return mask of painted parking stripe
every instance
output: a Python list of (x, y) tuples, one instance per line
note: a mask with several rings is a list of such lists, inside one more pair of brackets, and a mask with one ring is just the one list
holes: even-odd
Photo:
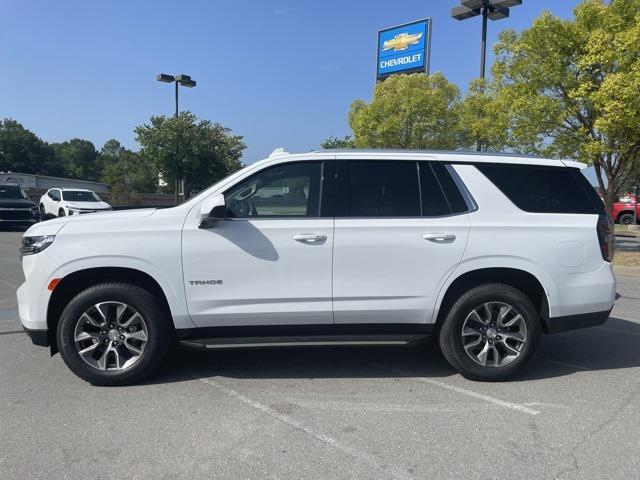
[(408, 473), (400, 468), (381, 461), (374, 456), (360, 449), (345, 444), (336, 439), (285, 414), (278, 412), (272, 408), (241, 393), (211, 378), (201, 377), (192, 372), (193, 377), (201, 382), (206, 384), (288, 425), (307, 434), (324, 443), (362, 461), (374, 469), (383, 471), (392, 478), (406, 480), (413, 478)]
[(453, 385), (440, 381), (424, 377), (414, 377), (408, 372), (403, 371), (396, 368), (372, 362), (372, 365), (395, 373), (411, 379), (439, 387), (445, 389), (473, 398), (482, 400), (499, 406), (531, 415), (538, 415), (540, 412), (522, 405), (506, 401), (484, 394)]

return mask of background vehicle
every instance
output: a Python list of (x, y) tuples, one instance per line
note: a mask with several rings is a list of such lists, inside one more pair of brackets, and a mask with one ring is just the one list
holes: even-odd
[(472, 379), (501, 380), (516, 374), (533, 358), (541, 333), (552, 333), (604, 323), (613, 305), (616, 287), (611, 265), (613, 239), (602, 202), (574, 162), (499, 155), (398, 151), (325, 151), (296, 155), (279, 152), (226, 178), (180, 206), (162, 210), (136, 210), (54, 220), (32, 227), (24, 236), (21, 250), (26, 281), (18, 290), (20, 319), (34, 343), (58, 349), (71, 370), (92, 383), (110, 385), (136, 382), (154, 370), (173, 341), (195, 348), (229, 348), (283, 345), (405, 345), (434, 336), (451, 366)]
[(636, 209), (636, 222), (640, 222), (640, 205), (636, 201), (636, 195), (630, 195), (630, 196), (619, 201), (613, 204), (612, 209), (612, 217), (618, 224), (629, 225), (633, 224), (634, 220), (633, 210)]
[(78, 189), (51, 188), (40, 198), (39, 207), (42, 217), (60, 217), (90, 213), (111, 210), (112, 208), (109, 204), (103, 201), (92, 190)]
[(39, 221), (39, 213), (36, 204), (30, 200), (26, 193), (18, 186), (13, 185), (0, 185), (0, 224), (23, 225), (31, 225)]

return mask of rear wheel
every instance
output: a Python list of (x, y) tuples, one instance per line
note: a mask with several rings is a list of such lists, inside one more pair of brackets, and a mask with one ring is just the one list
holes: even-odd
[(631, 213), (624, 213), (618, 217), (618, 223), (624, 225), (632, 225), (634, 222), (633, 214)]
[(439, 341), (440, 347), (447, 361), (464, 376), (469, 379), (494, 381), (508, 379), (522, 370), (534, 357), (540, 337), (540, 322), (538, 313), (527, 296), (515, 288), (501, 284), (487, 284), (470, 289), (456, 301), (449, 312), (440, 330)]
[(78, 376), (95, 385), (124, 385), (138, 382), (152, 373), (162, 361), (172, 341), (172, 329), (168, 316), (158, 305), (156, 298), (144, 289), (131, 285), (116, 283), (110, 283), (93, 286), (82, 292), (72, 299), (62, 313), (57, 332), (57, 339), (60, 352), (67, 366)]

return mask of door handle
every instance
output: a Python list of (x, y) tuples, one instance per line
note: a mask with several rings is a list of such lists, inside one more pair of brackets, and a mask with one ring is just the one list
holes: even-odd
[(327, 236), (318, 234), (297, 234), (293, 236), (293, 239), (302, 243), (306, 243), (311, 244), (321, 243), (327, 240)]
[(422, 239), (428, 240), (435, 243), (451, 243), (456, 240), (456, 236), (452, 234), (440, 233), (427, 233), (422, 235)]

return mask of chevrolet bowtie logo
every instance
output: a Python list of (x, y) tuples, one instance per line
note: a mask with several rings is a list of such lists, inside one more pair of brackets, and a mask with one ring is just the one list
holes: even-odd
[(399, 51), (406, 50), (410, 46), (419, 43), (423, 33), (418, 33), (413, 35), (406, 33), (402, 33), (397, 35), (392, 39), (384, 42), (382, 50), (385, 51), (393, 49), (395, 51)]

